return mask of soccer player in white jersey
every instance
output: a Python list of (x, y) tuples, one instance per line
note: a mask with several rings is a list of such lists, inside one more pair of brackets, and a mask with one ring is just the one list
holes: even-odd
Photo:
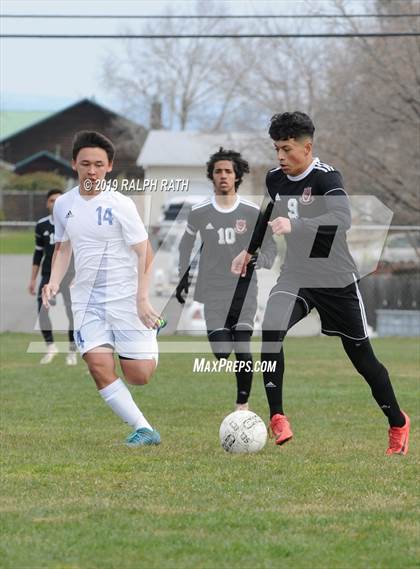
[(48, 308), (50, 299), (56, 295), (67, 269), (73, 249), (75, 264), (75, 279), (71, 291), (76, 345), (87, 365), (102, 398), (121, 419), (134, 429), (125, 442), (130, 446), (156, 445), (160, 443), (160, 435), (150, 424), (134, 401), (128, 388), (116, 372), (114, 352), (118, 354), (125, 381), (133, 385), (147, 384), (157, 365), (158, 353), (156, 330), (159, 325), (159, 317), (149, 302), (148, 293), (151, 252), (145, 228), (132, 200), (116, 191), (104, 190), (101, 183), (112, 169), (115, 150), (110, 140), (96, 131), (83, 131), (76, 134), (73, 145), (73, 168), (78, 174), (80, 184), (56, 200), (54, 208), (55, 232), (55, 248), (50, 279), (43, 289), (43, 302)]

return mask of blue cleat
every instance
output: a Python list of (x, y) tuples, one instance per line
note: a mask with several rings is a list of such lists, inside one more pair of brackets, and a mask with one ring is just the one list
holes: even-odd
[(161, 441), (160, 435), (157, 430), (152, 430), (145, 428), (139, 428), (128, 436), (125, 444), (130, 447), (134, 447), (155, 445), (159, 445)]

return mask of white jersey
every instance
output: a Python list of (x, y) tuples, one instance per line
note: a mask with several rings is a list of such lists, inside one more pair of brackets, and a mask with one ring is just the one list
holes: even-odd
[(120, 304), (125, 300), (132, 302), (137, 292), (137, 256), (131, 246), (147, 240), (147, 233), (133, 201), (129, 198), (116, 191), (102, 191), (96, 197), (86, 199), (81, 195), (77, 186), (56, 200), (53, 214), (55, 225), (55, 241), (60, 242), (70, 240), (74, 254), (75, 266), (75, 281), (71, 288), (72, 306), (74, 311), (83, 310), (89, 306), (101, 306), (109, 308)]

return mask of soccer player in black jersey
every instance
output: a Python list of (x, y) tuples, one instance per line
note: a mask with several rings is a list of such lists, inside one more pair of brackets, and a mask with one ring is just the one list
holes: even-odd
[(253, 374), (252, 369), (253, 363), (250, 351), (250, 342), (254, 326), (254, 320), (257, 308), (257, 282), (254, 268), (271, 268), (278, 250), (271, 234), (266, 237), (259, 254), (254, 256), (244, 277), (235, 276), (230, 272), (232, 261), (240, 251), (248, 246), (259, 215), (259, 209), (257, 205), (239, 196), (237, 190), (242, 181), (243, 175), (249, 171), (248, 164), (237, 151), (221, 149), (211, 156), (207, 165), (207, 177), (213, 182), (214, 196), (193, 207), (189, 216), (186, 230), (181, 240), (179, 248), (180, 253), (179, 268), (180, 283), (176, 293), (179, 302), (184, 303), (183, 293), (188, 293), (190, 257), (198, 232), (202, 241), (197, 281), (194, 295), (194, 299), (204, 304), (204, 310), (208, 336), (213, 352), (218, 359), (228, 358), (233, 350), (238, 361), (236, 374), (237, 382), (237, 394), (236, 405), (237, 409), (248, 409), (248, 399), (250, 394)]
[(345, 351), (356, 369), (366, 380), (378, 405), (387, 417), (389, 424), (389, 443), (387, 454), (407, 454), (410, 419), (399, 407), (386, 369), (376, 358), (368, 337), (365, 312), (358, 285), (359, 277), (356, 266), (347, 246), (346, 233), (351, 225), (351, 215), (349, 202), (340, 173), (330, 166), (313, 157), (312, 150), (314, 127), (312, 121), (304, 112), (274, 114), (268, 131), (278, 155), (279, 166), (267, 174), (268, 203), (253, 236), (250, 246), (236, 257), (232, 264), (233, 274), (243, 274), (251, 256), (258, 248), (267, 226), (277, 235), (284, 235), (287, 243), (287, 253), (279, 278), (268, 299), (263, 325), (262, 360), (277, 362), (276, 371), (264, 373), (264, 380), (271, 418), (270, 425), (279, 446), (293, 437), (288, 418), (284, 415), (282, 393), (284, 362), (282, 343), (288, 330), (316, 307), (320, 315), (322, 332), (327, 335), (336, 335), (340, 337)]
[[(35, 229), (35, 250), (33, 255), (33, 259), (30, 283), (28, 287), (30, 294), (36, 295), (36, 280), (41, 269), (41, 280), (38, 288), (37, 297), (37, 302), (41, 332), (47, 345), (47, 351), (40, 361), (41, 364), (47, 364), (51, 362), (58, 352), (58, 350), (54, 342), (52, 326), (47, 310), (42, 304), (42, 290), (45, 284), (49, 282), (51, 270), (51, 263), (55, 245), (54, 234), (54, 222), (52, 216), (53, 209), (55, 201), (63, 192), (58, 189), (52, 189), (47, 194), (46, 204), (49, 215), (38, 220)], [(74, 271), (71, 268), (67, 273), (60, 287), (60, 291), (63, 297), (66, 313), (69, 320), (69, 329), (68, 333), (69, 341), (69, 352), (66, 357), (66, 361), (67, 365), (76, 365), (77, 361), (76, 348), (73, 335), (73, 319), (71, 307), (71, 302), (69, 286), (74, 275)]]

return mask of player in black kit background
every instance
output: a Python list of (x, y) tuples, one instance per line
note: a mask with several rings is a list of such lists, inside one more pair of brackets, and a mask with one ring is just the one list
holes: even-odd
[(263, 325), (262, 361), (277, 361), (276, 372), (264, 372), (264, 382), (270, 410), (270, 425), (276, 439), (276, 444), (282, 445), (293, 437), (290, 424), (283, 410), (283, 387), (284, 359), (282, 343), (288, 330), (315, 308), (320, 313), (322, 333), (340, 337), (345, 351), (356, 369), (366, 380), (378, 405), (386, 416), (390, 427), (387, 454), (407, 454), (410, 419), (399, 407), (386, 368), (376, 359), (368, 336), (365, 311), (358, 285), (359, 277), (356, 266), (347, 246), (346, 233), (352, 224), (349, 200), (345, 191), (341, 174), (332, 167), (313, 157), (312, 146), (315, 127), (307, 114), (298, 112), (273, 115), (269, 130), (278, 156), (279, 166), (267, 173), (268, 202), (248, 249), (239, 254), (232, 264), (233, 274), (243, 274), (251, 257), (256, 251), (268, 225), (275, 235), (284, 235), (287, 243), (287, 253), (279, 278), (268, 299)]
[(253, 375), (250, 342), (254, 327), (254, 321), (257, 308), (257, 281), (254, 269), (269, 268), (273, 265), (277, 252), (277, 247), (271, 235), (267, 235), (259, 254), (254, 256), (245, 275), (239, 278), (231, 273), (231, 264), (234, 257), (244, 248), (248, 247), (259, 215), (259, 209), (256, 204), (241, 197), (236, 193), (245, 173), (249, 172), (248, 164), (237, 151), (221, 149), (211, 156), (207, 165), (207, 177), (213, 182), (214, 196), (193, 207), (188, 218), (187, 227), (180, 243), (179, 275), (180, 281), (176, 293), (179, 303), (185, 302), (183, 296), (189, 290), (191, 254), (198, 232), (202, 241), (197, 280), (194, 295), (195, 300), (204, 304), (204, 311), (208, 336), (213, 352), (218, 359), (228, 358), (233, 350), (237, 359), (243, 367), (236, 372), (237, 384), (236, 409), (247, 409)]
[[(42, 289), (45, 284), (49, 282), (51, 270), (51, 263), (55, 245), (54, 234), (54, 225), (52, 214), (55, 201), (63, 192), (58, 189), (52, 189), (47, 194), (46, 201), (46, 205), (49, 215), (38, 220), (35, 229), (35, 247), (32, 265), (31, 277), (28, 289), (30, 294), (36, 295), (36, 281), (39, 273), (41, 270), (41, 279), (38, 287), (37, 298), (37, 305), (39, 316), (40, 329), (47, 346), (47, 351), (40, 361), (41, 364), (49, 364), (57, 354), (58, 350), (54, 342), (54, 338), (52, 328), (52, 324), (47, 311), (42, 305)], [(67, 365), (76, 365), (77, 361), (76, 348), (74, 343), (73, 330), (73, 318), (71, 308), (71, 302), (69, 286), (74, 276), (74, 270), (70, 267), (60, 287), (60, 291), (63, 297), (66, 313), (69, 320), (69, 329), (68, 333), (69, 341), (69, 352), (66, 357), (66, 361)]]

